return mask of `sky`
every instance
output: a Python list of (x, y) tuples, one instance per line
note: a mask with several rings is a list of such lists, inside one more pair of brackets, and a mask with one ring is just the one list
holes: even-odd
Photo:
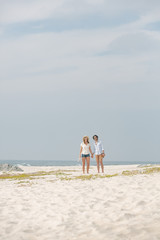
[(108, 161), (153, 162), (160, 161), (160, 73), (160, 0), (83, 0), (79, 1), (67, 0), (0, 0), (0, 160), (78, 160), (80, 145), (83, 135), (88, 135), (92, 144), (92, 135), (97, 134), (103, 143)]

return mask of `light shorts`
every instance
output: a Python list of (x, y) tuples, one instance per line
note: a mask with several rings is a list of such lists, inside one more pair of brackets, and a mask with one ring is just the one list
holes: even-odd
[(83, 158), (86, 157), (84, 158), (90, 157), (90, 154), (82, 154), (82, 158)]

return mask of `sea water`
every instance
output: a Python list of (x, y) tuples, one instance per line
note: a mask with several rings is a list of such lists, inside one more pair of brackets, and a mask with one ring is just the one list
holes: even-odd
[[(9, 164), (15, 165), (32, 166), (76, 166), (81, 165), (81, 161), (74, 160), (76, 161), (70, 160), (0, 160), (0, 164), (8, 163)], [(124, 165), (141, 164), (160, 164), (160, 160), (159, 162), (155, 162), (151, 161), (152, 162), (139, 161), (135, 162), (125, 161), (113, 161), (105, 160), (104, 158), (104, 165)], [(96, 161), (95, 159), (91, 159), (90, 164), (91, 165), (95, 166), (96, 165)]]

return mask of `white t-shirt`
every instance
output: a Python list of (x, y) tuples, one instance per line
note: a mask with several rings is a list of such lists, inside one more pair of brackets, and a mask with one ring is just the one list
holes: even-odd
[(84, 142), (81, 143), (82, 150), (82, 154), (89, 154), (90, 153), (89, 149), (90, 145), (88, 142), (87, 146), (85, 143), (84, 145)]

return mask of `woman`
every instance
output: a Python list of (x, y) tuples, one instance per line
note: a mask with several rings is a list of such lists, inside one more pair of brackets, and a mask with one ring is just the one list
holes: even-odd
[(94, 143), (94, 151), (96, 159), (97, 165), (98, 174), (100, 172), (100, 168), (99, 165), (101, 165), (102, 173), (104, 173), (104, 170), (103, 159), (105, 155), (104, 153), (104, 149), (102, 144), (101, 141), (98, 141), (98, 136), (96, 135), (94, 135), (93, 138), (95, 142)]
[(87, 174), (89, 173), (90, 159), (90, 154), (91, 152), (91, 156), (93, 159), (93, 155), (89, 142), (89, 138), (88, 136), (84, 136), (83, 139), (83, 141), (80, 146), (80, 157), (79, 155), (80, 159), (82, 156), (82, 164), (83, 174), (85, 174), (85, 159), (87, 162)]

